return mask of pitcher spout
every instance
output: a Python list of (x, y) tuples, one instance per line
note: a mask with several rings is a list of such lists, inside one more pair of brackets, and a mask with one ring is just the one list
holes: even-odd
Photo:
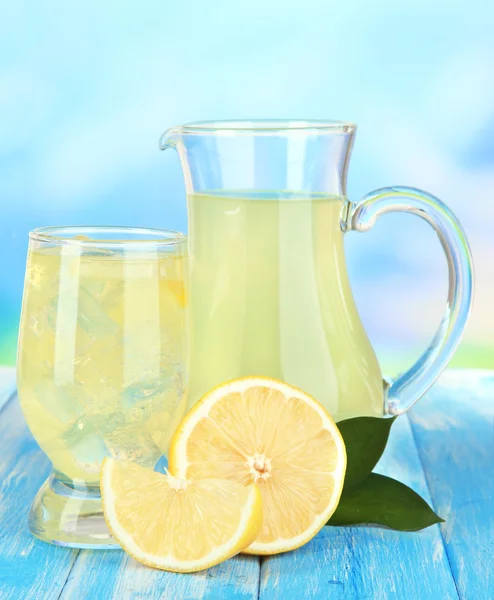
[(159, 146), (161, 150), (165, 150), (169, 148), (175, 148), (182, 134), (182, 127), (174, 127), (165, 131), (160, 138), (159, 142)]

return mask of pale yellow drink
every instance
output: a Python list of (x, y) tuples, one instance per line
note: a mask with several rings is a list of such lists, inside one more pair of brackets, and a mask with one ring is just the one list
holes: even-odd
[(105, 456), (130, 459), (151, 468), (167, 450), (169, 439), (185, 411), (184, 332), (185, 297), (183, 283), (184, 257), (139, 247), (131, 242), (123, 250), (89, 249), (75, 245), (37, 245), (31, 242), (27, 268), (18, 357), (18, 385), (20, 401), (31, 432), (50, 459), (60, 479), (98, 486), (100, 463)]
[(378, 362), (359, 318), (351, 291), (346, 269), (341, 226), (342, 198), (318, 195), (306, 196), (283, 193), (257, 193), (254, 197), (242, 192), (226, 191), (219, 194), (197, 194), (189, 196), (190, 325), (189, 396), (191, 406), (212, 387), (232, 378), (257, 375), (270, 376), (300, 387), (320, 401), (337, 420), (360, 415), (382, 416), (383, 412), (383, 380)]

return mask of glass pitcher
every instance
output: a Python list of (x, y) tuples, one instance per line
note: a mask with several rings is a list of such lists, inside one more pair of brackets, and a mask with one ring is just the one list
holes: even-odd
[[(403, 413), (426, 392), (448, 363), (459, 342), (472, 302), (472, 262), (467, 240), (457, 219), (439, 199), (415, 188), (395, 187), (375, 190), (355, 204), (346, 198), (346, 177), (356, 128), (355, 124), (333, 121), (222, 121), (195, 123), (167, 130), (161, 138), (161, 149), (173, 147), (178, 151), (185, 180), (189, 221), (189, 407), (198, 401), (203, 394), (224, 381), (243, 376), (261, 375), (280, 379), (303, 389), (321, 402), (337, 421), (360, 415), (378, 416)], [(392, 381), (383, 381), (379, 363), (360, 320), (349, 283), (344, 256), (344, 235), (350, 231), (368, 231), (382, 214), (399, 211), (419, 215), (434, 228), (445, 251), (449, 270), (449, 289), (445, 314), (429, 347), (410, 369)]]

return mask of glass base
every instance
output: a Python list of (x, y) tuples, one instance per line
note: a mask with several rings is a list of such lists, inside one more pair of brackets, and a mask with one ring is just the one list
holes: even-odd
[(58, 545), (75, 548), (116, 549), (120, 548), (109, 531), (104, 518), (99, 488), (95, 487), (89, 488), (67, 484), (58, 479), (53, 473), (40, 489), (31, 507), (29, 515), (29, 529), (38, 538), (46, 542)]

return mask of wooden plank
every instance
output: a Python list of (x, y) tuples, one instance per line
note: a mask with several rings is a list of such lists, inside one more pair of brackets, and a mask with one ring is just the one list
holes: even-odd
[(447, 520), (441, 527), (447, 552), (460, 597), (465, 599), (480, 600), (494, 598), (494, 372), (478, 371), (450, 371), (442, 377), (439, 384), (411, 411), (410, 418), (432, 497), (437, 510)]
[[(405, 598), (421, 600), (454, 599), (458, 598), (438, 525), (417, 533), (402, 533), (376, 528), (338, 528), (326, 527), (306, 546), (291, 553), (265, 558), (261, 565), (261, 577), (260, 598), (264, 600), (284, 600), (288, 598), (321, 599), (343, 598), (349, 600)], [(398, 479), (411, 486), (425, 498), (430, 500), (422, 468), (407, 417), (400, 417), (394, 425), (387, 449), (380, 463), (378, 471)]]
[(10, 367), (0, 366), (0, 410), (5, 403), (15, 394), (16, 387), (15, 386), (15, 368)]
[(0, 415), (0, 596), (1, 600), (33, 600), (57, 598), (67, 578), (78, 551), (49, 545), (34, 538), (28, 531), (27, 522), (29, 507), (36, 493), (50, 471), (50, 463), (34, 441), (23, 419), (17, 398), (13, 398), (3, 409)]
[(81, 600), (137, 599), (156, 600), (198, 599), (211, 600), (254, 600), (258, 598), (259, 575), (259, 561), (257, 557), (238, 556), (206, 571), (190, 574), (179, 574), (164, 572), (147, 567), (136, 562), (129, 556), (118, 550), (100, 551), (87, 551), (80, 552), (60, 599)]

